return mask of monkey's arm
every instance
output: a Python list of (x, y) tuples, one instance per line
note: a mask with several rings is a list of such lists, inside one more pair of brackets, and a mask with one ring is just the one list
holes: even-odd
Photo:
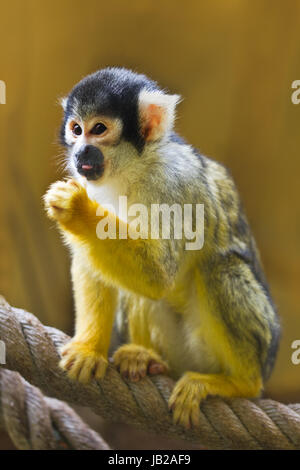
[(106, 285), (100, 278), (93, 275), (86, 268), (83, 262), (84, 256), (83, 252), (75, 249), (73, 250), (72, 269), (72, 278), (75, 302), (76, 316), (75, 335), (73, 339), (62, 348), (62, 359), (59, 366), (68, 371), (69, 376), (82, 382), (88, 382), (91, 377), (100, 378), (104, 375), (107, 365), (107, 358), (115, 312), (117, 303), (117, 291), (112, 287)]
[(90, 200), (84, 188), (75, 181), (71, 180), (67, 182), (58, 182), (53, 184), (45, 196), (45, 202), (49, 217), (57, 221), (63, 231), (70, 235), (72, 244), (82, 244), (87, 248), (91, 262), (97, 270), (101, 271), (106, 278), (118, 285), (150, 298), (156, 299), (161, 298), (172, 283), (171, 272), (175, 272), (177, 264), (170, 250), (166, 250), (167, 243), (162, 245), (161, 240), (125, 239), (119, 239), (119, 232), (127, 229), (127, 224), (119, 219), (116, 215), (106, 212), (105, 216), (111, 218), (112, 223), (116, 223), (116, 239), (99, 239), (96, 232), (98, 223), (101, 219), (96, 213), (99, 206), (96, 202)]

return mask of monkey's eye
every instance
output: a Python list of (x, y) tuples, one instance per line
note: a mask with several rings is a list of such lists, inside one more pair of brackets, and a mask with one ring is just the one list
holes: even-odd
[(91, 134), (98, 135), (102, 134), (103, 133), (107, 130), (107, 127), (102, 123), (98, 123), (92, 128), (91, 133)]
[(73, 128), (72, 129), (73, 134), (77, 136), (81, 135), (82, 133), (82, 129), (78, 124), (74, 124)]

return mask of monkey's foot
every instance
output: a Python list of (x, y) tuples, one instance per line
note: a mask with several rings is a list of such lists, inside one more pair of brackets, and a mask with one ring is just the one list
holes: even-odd
[(58, 181), (52, 184), (49, 189), (44, 196), (44, 201), (48, 216), (52, 219), (62, 222), (66, 222), (71, 219), (74, 211), (75, 206), (79, 204), (78, 203), (80, 198), (83, 200), (87, 198), (86, 190), (75, 180), (70, 179), (66, 181)]
[(222, 374), (202, 374), (194, 372), (186, 372), (180, 380), (176, 384), (169, 400), (169, 407), (173, 412), (173, 419), (175, 424), (180, 424), (187, 428), (194, 426), (198, 426), (200, 421), (200, 402), (209, 395), (225, 397), (257, 397), (262, 387), (262, 382), (260, 377), (253, 378), (249, 381), (241, 378), (235, 378)]
[(132, 344), (127, 344), (122, 346), (114, 353), (113, 358), (114, 363), (123, 377), (127, 378), (134, 382), (136, 382), (145, 377), (147, 373), (150, 375), (156, 375), (166, 373), (168, 369), (167, 365), (156, 352), (138, 345)]
[(107, 359), (100, 353), (84, 342), (74, 341), (70, 341), (60, 350), (62, 358), (59, 364), (61, 368), (65, 370), (70, 378), (77, 380), (83, 383), (86, 383), (93, 379), (101, 379), (105, 374), (108, 363)]
[(202, 399), (206, 398), (209, 392), (207, 385), (203, 379), (201, 374), (191, 372), (187, 372), (183, 376), (176, 384), (169, 400), (169, 407), (173, 413), (173, 420), (175, 424), (180, 424), (186, 428), (197, 427), (200, 421), (200, 410), (199, 406)]

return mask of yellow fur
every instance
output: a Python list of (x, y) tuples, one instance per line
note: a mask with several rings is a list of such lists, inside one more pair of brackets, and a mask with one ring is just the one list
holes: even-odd
[[(96, 237), (96, 229), (99, 218), (96, 214), (98, 204), (88, 198), (85, 189), (73, 180), (53, 184), (45, 197), (46, 205), (49, 217), (57, 221), (73, 252), (72, 274), (76, 308), (76, 336), (62, 350), (61, 367), (68, 371), (70, 377), (87, 383), (92, 377), (99, 379), (104, 376), (107, 365), (107, 354), (119, 295), (123, 296), (128, 312), (130, 344), (122, 346), (114, 355), (114, 362), (123, 375), (131, 380), (139, 380), (147, 373), (154, 374), (169, 371), (174, 378), (181, 377), (173, 391), (169, 404), (173, 411), (174, 421), (188, 427), (199, 423), (199, 402), (209, 394), (224, 396), (257, 396), (262, 388), (261, 371), (255, 355), (256, 351), (243, 346), (243, 342), (235, 343), (217, 312), (218, 307), (211, 292), (207, 292), (207, 285), (199, 268), (210, 252), (210, 247), (200, 257), (200, 263), (196, 264), (193, 257), (187, 257), (186, 262), (177, 275), (176, 282), (168, 274), (160, 258), (163, 254), (162, 247), (157, 240), (108, 239), (100, 240)], [(115, 214), (109, 214), (105, 211), (105, 215), (116, 219), (117, 235), (122, 223)], [(181, 334), (184, 338), (183, 345), (177, 344)], [(269, 333), (266, 327), (266, 341), (270, 342)], [(226, 287), (226, 275), (223, 283)]]

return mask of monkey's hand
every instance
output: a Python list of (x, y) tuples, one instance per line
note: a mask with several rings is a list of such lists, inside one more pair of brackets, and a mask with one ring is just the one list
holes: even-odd
[(77, 380), (83, 383), (88, 383), (92, 378), (101, 379), (105, 374), (108, 363), (107, 359), (98, 351), (87, 343), (75, 340), (75, 338), (61, 348), (61, 352), (60, 350), (62, 358), (60, 362), (60, 367), (65, 370), (70, 378)]
[(145, 377), (147, 373), (150, 375), (155, 375), (165, 373), (168, 371), (168, 365), (162, 360), (158, 354), (151, 350), (135, 344), (127, 344), (120, 347), (114, 354), (113, 359), (114, 363), (120, 372), (122, 376), (134, 382), (136, 382)]
[(44, 197), (45, 207), (49, 218), (55, 220), (64, 224), (70, 222), (72, 218), (82, 212), (82, 213), (87, 212), (86, 209), (90, 201), (84, 188), (76, 181), (72, 179), (65, 181), (59, 181), (52, 184)]

